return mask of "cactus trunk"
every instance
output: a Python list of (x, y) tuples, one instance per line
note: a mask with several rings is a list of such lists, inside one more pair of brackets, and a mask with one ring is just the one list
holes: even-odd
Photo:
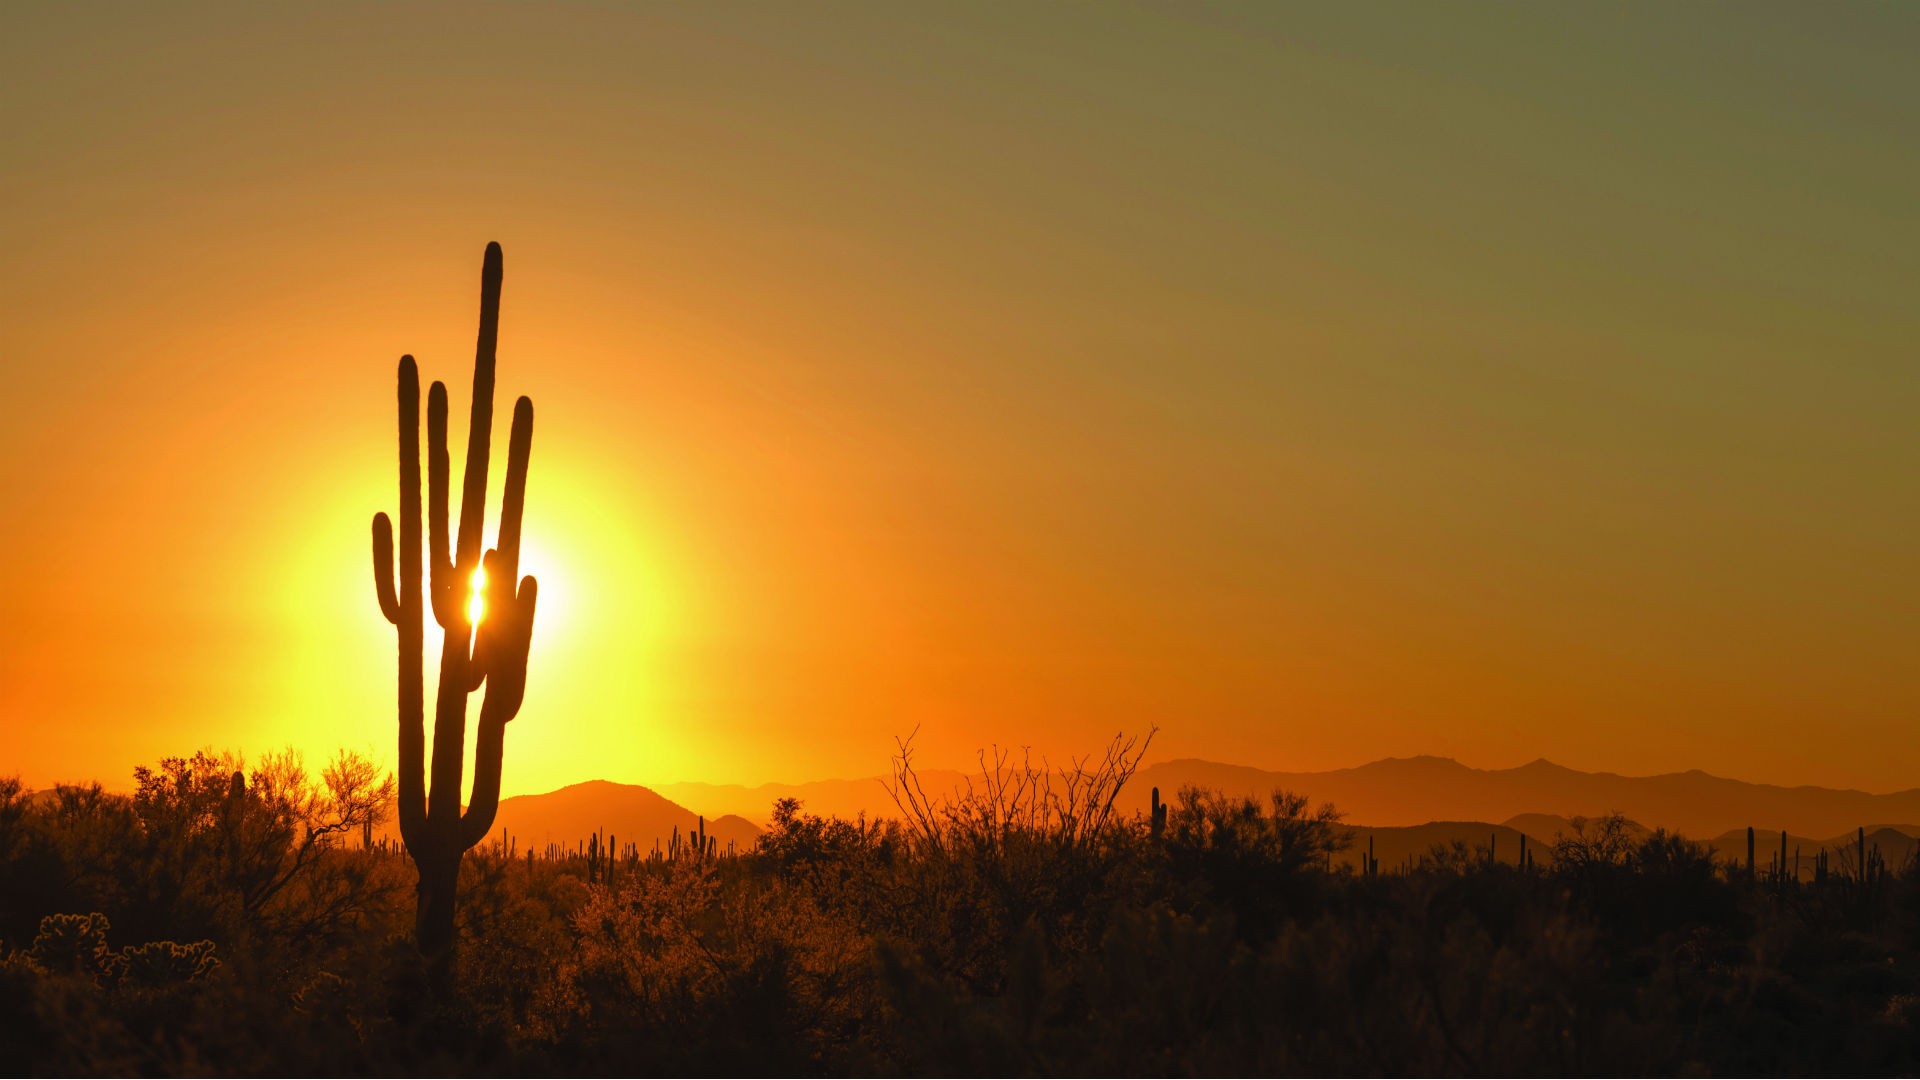
[(430, 962), (431, 968), (439, 979), (450, 977), (455, 941), (454, 925), (458, 871), (462, 851), (449, 854), (436, 852), (429, 860), (415, 859), (418, 875), (415, 933), (418, 948)]
[[(373, 520), (373, 559), (379, 605), (398, 637), (398, 816), (402, 840), (419, 873), (415, 937), (436, 983), (443, 986), (452, 974), (457, 877), (461, 857), (490, 833), (498, 804), (505, 724), (516, 716), (522, 700), (538, 584), (529, 576), (515, 585), (532, 425), (532, 404), (524, 396), (517, 401), (512, 422), (506, 488), (496, 549), (481, 553), (492, 413), (494, 373), (503, 262), (498, 244), (489, 244), (483, 262), (481, 315), (457, 548), (449, 555), (449, 476), (446, 387), (435, 381), (428, 400), (428, 556), (426, 597), (423, 592), (418, 370), (411, 355), (402, 358), (399, 369), (400, 552), (396, 580), (392, 524), (383, 512)], [(444, 633), (430, 769), (424, 727), (424, 611), (430, 606)], [(467, 697), (486, 685), (478, 726), (473, 789), (465, 814), (461, 813)], [(477, 570), (486, 569), (481, 624), (473, 624), (466, 600)]]

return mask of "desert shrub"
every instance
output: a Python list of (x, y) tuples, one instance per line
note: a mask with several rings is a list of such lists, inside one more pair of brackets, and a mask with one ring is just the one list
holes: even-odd
[(18, 777), (0, 777), (0, 878), (7, 886), (0, 889), (0, 941), (29, 939), (43, 914), (55, 911), (99, 908), (97, 903), (77, 903), (68, 886), (69, 868), (32, 796), (25, 791)]
[(854, 820), (826, 819), (805, 812), (797, 799), (785, 798), (773, 804), (768, 830), (757, 839), (748, 864), (759, 876), (776, 879), (808, 893), (825, 909), (837, 913), (862, 926), (877, 926), (894, 920), (902, 905), (910, 902), (913, 890), (903, 880), (902, 871), (908, 864), (908, 845), (900, 821), (872, 821), (862, 816)]
[(1079, 759), (1060, 770), (1024, 758), (1016, 765), (1005, 750), (981, 755), (981, 772), (952, 798), (930, 799), (913, 770), (910, 744), (904, 741), (894, 761), (893, 797), (902, 812), (905, 858), (888, 880), (894, 886), (872, 929), (914, 948), (922, 961), (980, 993), (999, 993), (1006, 977), (1006, 944), (1031, 923), (1055, 947), (1083, 953), (1098, 941), (1108, 909), (1129, 887), (1143, 850), (1141, 832), (1114, 811), (1117, 799), (1151, 742), (1152, 732), (1144, 740), (1117, 737), (1098, 758)]
[(139, 821), (127, 797), (107, 793), (99, 784), (80, 786), (62, 785), (16, 804), (25, 809), (10, 830), (14, 835), (8, 862), (6, 898), (0, 905), (6, 912), (4, 940), (18, 942), (32, 938), (43, 915), (64, 912), (103, 912), (124, 925), (139, 922), (134, 909), (144, 885)]
[(1637, 942), (1639, 964), (1648, 971), (1661, 961), (1660, 951), (1674, 948), (1677, 938), (1690, 938), (1696, 948), (1703, 947), (1702, 928), (1718, 928), (1741, 938), (1748, 932), (1732, 885), (1716, 866), (1712, 849), (1662, 829), (1635, 838), (1633, 826), (1620, 814), (1609, 814), (1597, 819), (1573, 818), (1573, 832), (1556, 837), (1550, 877), (1564, 885), (1605, 931), (1615, 936), (1623, 949)]
[(813, 1071), (850, 1053), (862, 1033), (868, 963), (864, 939), (825, 914), (805, 892), (724, 870), (713, 859), (658, 864), (612, 888), (593, 886), (571, 920), (575, 943), (534, 1009), (534, 1022), (545, 1039), (589, 1059), (617, 1061), (630, 1068)]
[(571, 916), (590, 894), (572, 874), (550, 875), (542, 882), (523, 860), (510, 858), (495, 845), (474, 849), (461, 865), (461, 905), (458, 911), (460, 986), (476, 1017), (491, 1028), (509, 1030), (523, 1026), (554, 968), (555, 959), (572, 949)]
[(1257, 941), (1269, 940), (1288, 917), (1310, 917), (1317, 910), (1330, 856), (1348, 846), (1349, 834), (1339, 825), (1340, 813), (1329, 804), (1314, 809), (1305, 795), (1276, 790), (1265, 805), (1256, 800), (1189, 787), (1181, 789), (1166, 819), (1164, 850), (1176, 897), (1223, 906), (1234, 914), (1242, 933)]

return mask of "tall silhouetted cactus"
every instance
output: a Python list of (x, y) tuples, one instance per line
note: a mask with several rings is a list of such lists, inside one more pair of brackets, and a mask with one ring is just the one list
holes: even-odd
[[(483, 260), (481, 309), (465, 470), (456, 546), (449, 552), (449, 471), (446, 387), (435, 381), (428, 400), (428, 574), (423, 603), (418, 373), (412, 356), (402, 356), (398, 374), (400, 501), (400, 552), (396, 579), (392, 523), (383, 512), (373, 518), (373, 561), (380, 608), (398, 633), (398, 818), (403, 841), (419, 872), (415, 938), (438, 978), (451, 975), (458, 866), (464, 853), (487, 836), (497, 814), (505, 727), (521, 706), (538, 584), (531, 576), (518, 580), (521, 529), (533, 417), (530, 399), (519, 397), (513, 414), (505, 491), (496, 547), (481, 553), (489, 456), (502, 263), (500, 246), (489, 243)], [(429, 783), (424, 726), (424, 612), (429, 606), (444, 632)], [(486, 691), (480, 713), (472, 795), (464, 815), (461, 809), (467, 697), (485, 683)], [(479, 570), (484, 570), (483, 613), (476, 632), (467, 599)]]

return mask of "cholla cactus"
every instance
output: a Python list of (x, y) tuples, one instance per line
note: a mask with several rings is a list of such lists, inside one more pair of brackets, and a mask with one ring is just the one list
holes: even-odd
[(123, 984), (152, 988), (167, 987), (208, 977), (219, 965), (213, 942), (204, 940), (185, 944), (168, 941), (157, 941), (127, 948), (121, 951)]
[(107, 943), (107, 932), (110, 928), (109, 919), (102, 913), (56, 914), (43, 917), (27, 954), (34, 963), (49, 972), (78, 974), (97, 978), (112, 973), (114, 956)]
[[(449, 473), (446, 387), (433, 382), (428, 401), (428, 581), (425, 601), (422, 596), (421, 499), (418, 372), (412, 356), (401, 358), (398, 375), (400, 502), (400, 550), (396, 579), (393, 525), (383, 512), (373, 518), (373, 561), (380, 609), (398, 633), (399, 812), (400, 835), (419, 872), (415, 939), (439, 976), (450, 975), (454, 937), (455, 892), (460, 858), (489, 834), (497, 812), (505, 730), (523, 701), (537, 584), (531, 576), (518, 580), (521, 528), (533, 417), (530, 399), (518, 398), (512, 420), (505, 492), (496, 547), (481, 552), (489, 456), (502, 263), (500, 246), (489, 243), (483, 262), (481, 310), (465, 471), (456, 545), (449, 552)], [(424, 726), (424, 612), (429, 605), (443, 633), (429, 789)], [(472, 796), (464, 815), (461, 808), (467, 696), (486, 685), (479, 721)], [(484, 571), (483, 614), (476, 629), (468, 603), (468, 590)]]

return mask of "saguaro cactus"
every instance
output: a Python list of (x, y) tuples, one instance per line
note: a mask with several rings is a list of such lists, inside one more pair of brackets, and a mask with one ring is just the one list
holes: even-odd
[[(397, 580), (394, 564), (392, 523), (383, 512), (373, 518), (373, 560), (380, 610), (398, 630), (398, 816), (402, 839), (419, 872), (415, 939), (440, 978), (451, 973), (458, 866), (463, 855), (489, 834), (498, 809), (505, 725), (516, 716), (522, 702), (538, 583), (528, 575), (515, 588), (533, 416), (530, 399), (519, 397), (512, 420), (505, 492), (496, 546), (482, 554), (502, 265), (501, 248), (489, 243), (483, 260), (481, 307), (465, 472), (456, 547), (449, 553), (449, 472), (446, 387), (436, 380), (430, 388), (428, 407), (429, 564), (423, 604), (418, 374), (413, 356), (402, 356), (398, 373), (400, 504), (400, 548)], [(429, 790), (425, 750), (423, 616), (429, 605), (444, 634), (435, 715)], [(467, 695), (486, 687), (478, 723), (473, 789), (465, 814), (461, 810)], [(476, 629), (468, 600), (483, 570), (482, 612)]]

